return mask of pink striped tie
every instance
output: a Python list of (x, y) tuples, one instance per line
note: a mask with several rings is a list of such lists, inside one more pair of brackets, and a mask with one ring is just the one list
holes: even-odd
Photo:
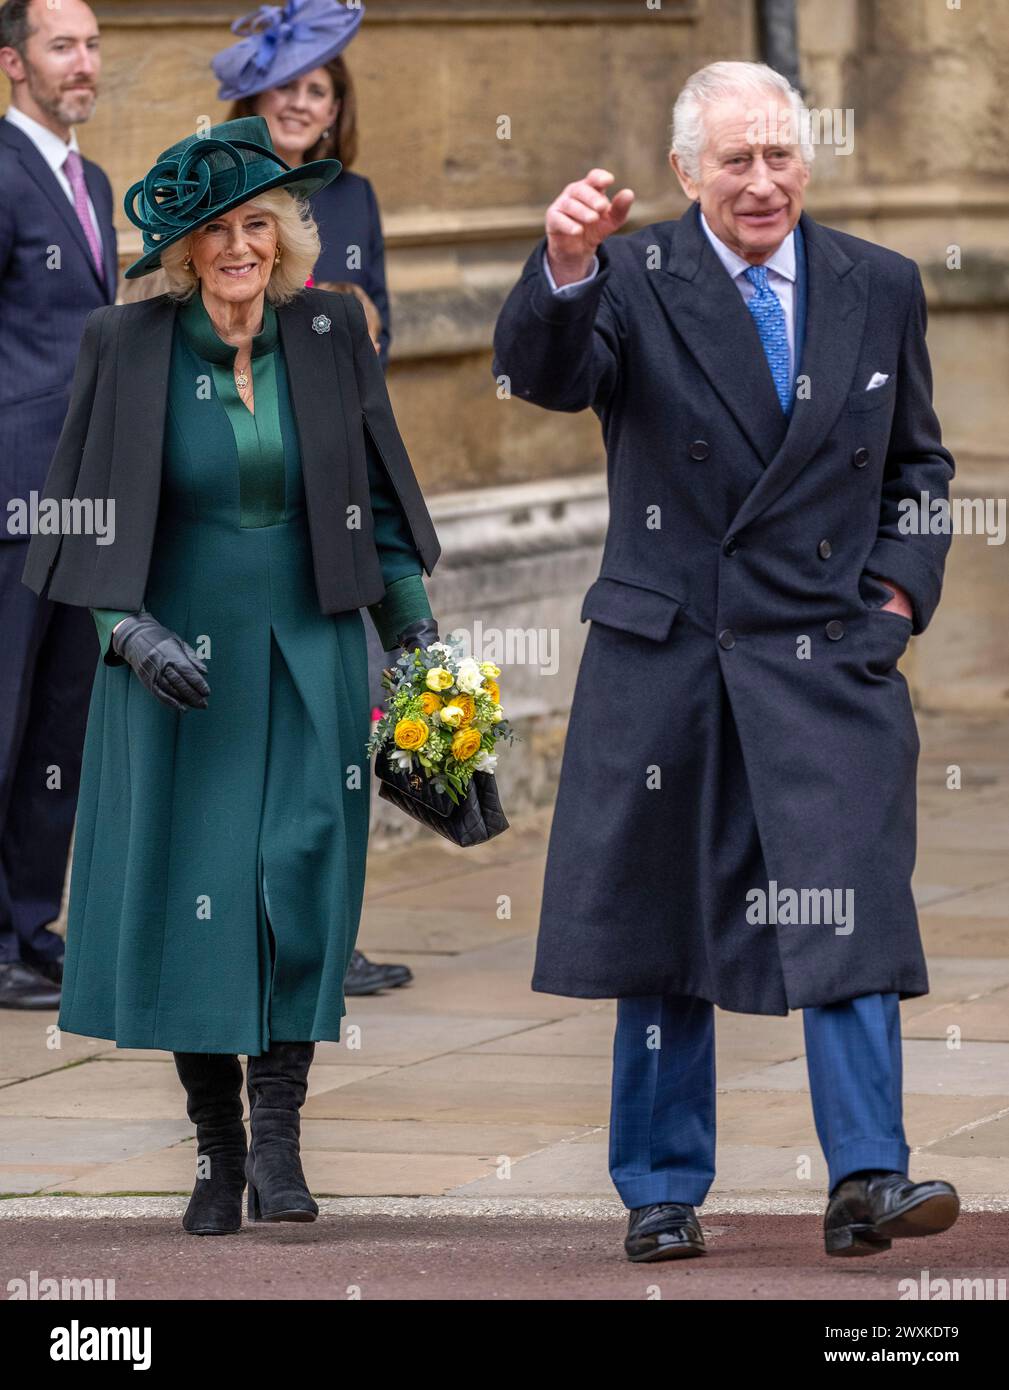
[(102, 248), (91, 217), (81, 155), (72, 149), (67, 155), (63, 167), (70, 183), (73, 194), (75, 211), (88, 242), (96, 267), (104, 280)]

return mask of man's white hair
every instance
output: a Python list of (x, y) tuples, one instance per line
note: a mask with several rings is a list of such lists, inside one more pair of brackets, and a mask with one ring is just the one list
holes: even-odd
[(676, 99), (672, 114), (671, 150), (677, 154), (685, 171), (693, 178), (699, 178), (701, 157), (706, 143), (705, 113), (708, 106), (730, 97), (751, 94), (755, 99), (775, 94), (788, 97), (792, 113), (794, 136), (799, 145), (803, 161), (808, 165), (814, 159), (814, 148), (809, 136), (808, 121), (803, 118), (804, 109), (801, 94), (791, 86), (785, 77), (765, 64), (739, 61), (720, 61), (707, 65), (690, 76)]

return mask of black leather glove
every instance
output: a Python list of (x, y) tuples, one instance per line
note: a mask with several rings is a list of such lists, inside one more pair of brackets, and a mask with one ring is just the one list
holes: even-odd
[(422, 619), (413, 623), (401, 632), (397, 638), (397, 645), (401, 646), (405, 651), (412, 651), (416, 648), (424, 649), (439, 640), (439, 631), (437, 621), (432, 617)]
[(206, 708), (210, 689), (204, 678), (206, 667), (193, 648), (176, 634), (159, 623), (146, 611), (122, 620), (113, 631), (111, 642), (114, 649), (131, 667), (143, 685), (161, 702), (175, 709)]

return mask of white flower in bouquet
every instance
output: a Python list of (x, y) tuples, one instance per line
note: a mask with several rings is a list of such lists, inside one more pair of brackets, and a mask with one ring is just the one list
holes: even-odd
[(498, 755), (489, 753), (485, 750), (481, 750), (474, 760), (474, 770), (490, 774), (495, 773), (498, 760)]
[(456, 684), (461, 692), (475, 695), (482, 688), (484, 674), (474, 658), (468, 657), (460, 661), (455, 679)]
[(503, 718), (503, 710), (500, 705), (496, 705), (490, 717), (491, 724), (498, 724)]

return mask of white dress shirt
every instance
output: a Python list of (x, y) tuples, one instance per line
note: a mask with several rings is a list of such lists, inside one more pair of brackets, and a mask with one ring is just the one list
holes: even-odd
[[(69, 142), (64, 142), (62, 138), (11, 104), (3, 117), (29, 138), (52, 171), (71, 204), (75, 208), (73, 190), (63, 166), (70, 150), (80, 152), (76, 132), (72, 128)], [(100, 244), (104, 248), (100, 224), (89, 194), (88, 205), (92, 222)]]
[[(794, 378), (795, 340), (795, 302), (796, 258), (793, 229), (764, 264), (768, 274), (768, 286), (780, 301), (784, 311), (789, 351), (789, 375)], [(756, 292), (756, 288), (744, 274), (750, 264), (739, 256), (716, 236), (701, 212), (700, 219), (704, 231), (714, 251), (736, 285), (745, 302)], [(543, 253), (543, 270), (553, 294), (565, 297), (577, 292), (594, 279), (599, 270), (598, 256), (594, 256), (590, 273), (581, 280), (558, 287), (551, 273), (547, 253)]]

